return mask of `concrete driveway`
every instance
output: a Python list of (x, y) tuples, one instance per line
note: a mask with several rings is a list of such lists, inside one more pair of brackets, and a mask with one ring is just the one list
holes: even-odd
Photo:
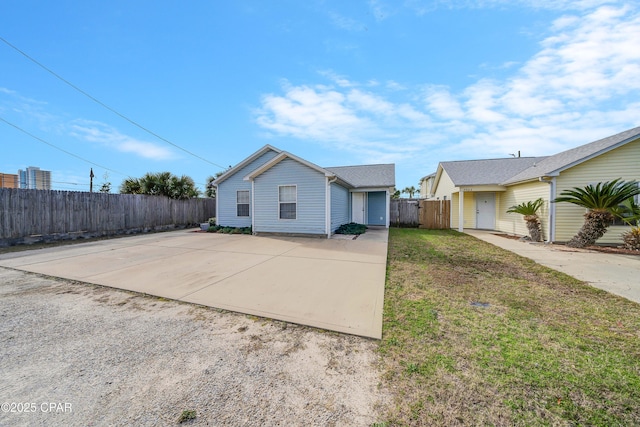
[(388, 235), (387, 229), (370, 229), (354, 241), (341, 238), (331, 239), (262, 237), (246, 235), (227, 235), (186, 230), (122, 238), (0, 255), (0, 266), (154, 295), (162, 297), (377, 339), (381, 338)]
[(611, 254), (586, 250), (578, 250), (559, 245), (536, 244), (509, 239), (495, 234), (499, 232), (464, 229), (465, 233), (532, 260), (540, 264), (564, 273), (598, 288), (623, 297), (640, 304), (640, 257), (633, 255)]

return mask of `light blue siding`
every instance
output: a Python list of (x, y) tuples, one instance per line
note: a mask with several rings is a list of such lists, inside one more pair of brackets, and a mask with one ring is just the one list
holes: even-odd
[(335, 231), (339, 226), (350, 222), (349, 199), (350, 193), (347, 189), (335, 183), (331, 184), (331, 232)]
[[(326, 234), (325, 212), (326, 178), (323, 174), (288, 157), (255, 178), (254, 182), (255, 204), (254, 232), (298, 233), (305, 234)], [(297, 211), (295, 220), (279, 220), (278, 189), (279, 185), (297, 185)]]
[(368, 195), (367, 209), (368, 213), (368, 224), (373, 225), (386, 225), (386, 192), (382, 191), (378, 191), (374, 192), (369, 192)]
[(251, 226), (251, 220), (252, 206), (249, 207), (250, 216), (246, 217), (238, 217), (236, 207), (236, 194), (237, 190), (247, 190), (251, 191), (251, 182), (242, 180), (244, 177), (273, 158), (278, 154), (274, 151), (270, 150), (239, 170), (223, 182), (219, 184), (217, 191), (218, 203), (217, 224), (224, 226), (235, 227), (246, 227)]

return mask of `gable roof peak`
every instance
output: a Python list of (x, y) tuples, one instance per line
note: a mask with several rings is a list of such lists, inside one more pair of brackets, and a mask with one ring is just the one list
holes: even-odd
[(282, 150), (268, 144), (266, 144), (258, 150), (246, 158), (236, 165), (230, 168), (217, 178), (213, 182), (214, 185), (217, 185), (233, 175), (245, 166), (269, 151), (273, 151), (279, 154)]
[(323, 174), (328, 177), (332, 177), (336, 175), (335, 174), (315, 164), (286, 151), (282, 151), (272, 159), (266, 162), (266, 163), (252, 171), (243, 178), (245, 180), (252, 180), (256, 177), (263, 173), (267, 170), (279, 163), (283, 160), (288, 158), (306, 166)]

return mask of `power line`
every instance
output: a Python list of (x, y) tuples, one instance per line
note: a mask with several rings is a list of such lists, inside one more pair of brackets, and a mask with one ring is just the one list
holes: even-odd
[(73, 182), (55, 181), (51, 181), (51, 183), (66, 184), (81, 186), (89, 186), (89, 184), (87, 183), (79, 183)]
[(0, 36), (0, 40), (24, 56), (28, 59), (54, 76), (93, 101), (103, 107), (137, 127), (161, 140), (190, 155), (222, 169), (226, 169), (225, 167), (210, 161), (181, 147), (139, 124), (118, 111), (102, 102), (56, 73), (3, 38)]
[[(39, 137), (34, 135), (20, 127), (8, 121), (0, 116), (0, 121), (1, 121), (33, 138), (62, 152), (90, 164), (125, 177), (130, 177), (131, 175), (120, 172), (101, 165), (86, 159), (61, 148)], [(196, 182), (194, 184), (202, 186), (206, 188), (207, 184)], [(90, 185), (88, 184), (78, 184), (69, 182), (65, 184), (82, 185)]]
[(41, 138), (34, 135), (20, 127), (8, 121), (0, 116), (0, 121), (1, 121), (9, 125), (31, 137), (64, 153), (71, 156), (81, 160), (92, 165), (99, 167), (114, 173), (124, 176), (129, 176), (121, 172), (117, 171), (111, 169), (96, 163), (79, 156), (63, 149)]

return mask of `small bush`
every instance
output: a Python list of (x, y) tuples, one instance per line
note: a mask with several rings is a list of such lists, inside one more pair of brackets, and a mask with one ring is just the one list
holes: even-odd
[(195, 410), (184, 410), (178, 419), (178, 423), (183, 423), (190, 420), (194, 419), (198, 416)]
[(359, 235), (365, 233), (367, 228), (365, 225), (352, 222), (347, 224), (342, 224), (335, 232), (336, 234)]
[(231, 227), (218, 225), (214, 225), (209, 227), (208, 232), (220, 233), (229, 234), (252, 234), (252, 227)]
[(627, 249), (636, 250), (640, 250), (640, 226), (635, 226), (631, 228), (631, 230), (623, 233), (622, 236), (624, 243), (624, 247)]
[(208, 219), (208, 222), (210, 226), (216, 226), (216, 218), (214, 217)]

